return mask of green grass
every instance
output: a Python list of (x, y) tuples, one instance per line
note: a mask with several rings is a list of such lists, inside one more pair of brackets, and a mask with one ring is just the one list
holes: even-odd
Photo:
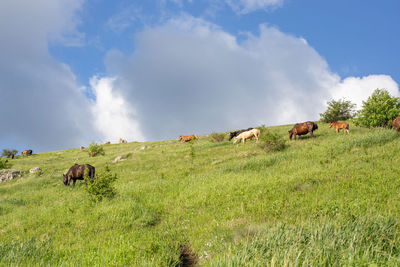
[[(177, 266), (181, 265), (180, 248), (185, 245), (197, 258), (198, 264), (206, 266), (311, 266), (315, 265), (356, 266), (370, 265), (389, 266), (400, 265), (400, 164), (398, 154), (400, 137), (394, 130), (357, 128), (350, 124), (350, 135), (338, 134), (325, 123), (319, 123), (319, 128), (315, 133), (316, 138), (303, 137), (298, 141), (290, 141), (287, 148), (280, 152), (266, 153), (252, 141), (236, 145), (228, 141), (212, 142), (210, 137), (202, 136), (193, 145), (180, 143), (174, 140), (156, 142), (119, 144), (104, 146), (105, 156), (89, 157), (87, 152), (76, 149), (43, 153), (10, 161), (13, 169), (25, 171), (37, 166), (42, 167), (42, 175), (25, 174), (23, 178), (0, 183), (0, 265), (39, 266)], [(63, 186), (62, 176), (73, 163), (87, 163), (96, 167), (96, 173), (108, 166), (119, 177), (115, 183), (117, 194), (114, 198), (95, 203), (91, 201), (82, 181), (78, 181), (75, 188)], [(271, 132), (287, 137), (287, 132), (291, 126), (269, 127)], [(116, 156), (123, 156), (125, 160), (113, 164)], [(148, 147), (144, 150), (139, 149), (144, 145)]]

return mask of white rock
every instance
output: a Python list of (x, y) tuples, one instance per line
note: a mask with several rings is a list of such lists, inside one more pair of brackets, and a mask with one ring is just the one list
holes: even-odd
[(32, 173), (36, 173), (41, 171), (40, 167), (36, 167), (29, 170), (31, 171), (28, 172)]
[(0, 170), (0, 183), (5, 181), (10, 180), (21, 177), (22, 175), (23, 174), (19, 171), (15, 170)]

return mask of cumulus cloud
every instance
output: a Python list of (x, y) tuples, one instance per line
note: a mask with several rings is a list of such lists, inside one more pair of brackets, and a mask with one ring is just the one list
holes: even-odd
[(370, 75), (363, 77), (348, 77), (338, 84), (331, 89), (332, 98), (335, 99), (345, 98), (351, 101), (356, 104), (358, 109), (362, 108), (362, 101), (365, 101), (373, 92), (376, 88), (382, 89), (386, 89), (393, 96), (400, 97), (398, 84), (388, 75)]
[(96, 98), (96, 100), (93, 104), (92, 109), (94, 121), (93, 122), (95, 127), (102, 137), (104, 141), (109, 141), (116, 142), (120, 138), (127, 139), (130, 141), (143, 141), (144, 139), (140, 131), (140, 129), (135, 117), (134, 108), (132, 107), (117, 93), (113, 91), (113, 84), (115, 79), (111, 78), (103, 78), (93, 77), (90, 82), (93, 91)]
[(258, 35), (249, 34), (247, 39), (241, 42), (215, 25), (206, 21), (187, 16), (168, 21), (165, 25), (146, 29), (135, 38), (136, 51), (128, 56), (114, 50), (108, 54), (106, 62), (110, 74), (117, 78), (113, 82), (116, 91), (136, 109), (136, 119), (144, 136), (151, 140), (174, 138), (180, 134), (203, 133), (248, 127), (263, 124), (272, 125), (319, 119), (319, 114), (325, 110), (327, 100), (344, 97), (357, 103), (367, 98), (375, 88), (388, 88), (392, 94), (398, 95), (398, 86), (389, 76), (373, 75), (361, 78), (350, 77), (343, 80), (329, 69), (327, 62), (302, 38), (286, 34), (273, 27), (262, 25)]
[(318, 114), (324, 107), (323, 99), (329, 98), (329, 89), (339, 82), (340, 78), (329, 71), (327, 63), (303, 39), (284, 34), (272, 27), (261, 26), (259, 36), (249, 35), (249, 39), (240, 45), (235, 37), (223, 31), (217, 26), (202, 20), (189, 17), (184, 17), (169, 21), (166, 25), (145, 30), (136, 37), (136, 50), (129, 58), (115, 51), (109, 53), (106, 62), (110, 73), (116, 77), (115, 84), (119, 91), (137, 110), (139, 123), (144, 135), (150, 139), (175, 138), (178, 134), (193, 133), (205, 133), (259, 125), (263, 123), (270, 124), (289, 123), (301, 120), (316, 119)]
[(83, 95), (81, 89), (69, 67), (64, 64), (57, 62), (48, 54), (48, 41), (61, 42), (68, 44), (76, 43), (79, 38), (75, 27), (79, 21), (76, 17), (76, 12), (81, 8), (82, 0), (41, 0), (39, 1), (0, 1), (0, 34), (1, 38), (0, 47), (0, 113), (4, 115), (0, 116), (0, 124), (3, 129), (0, 133), (0, 143), (1, 147), (7, 147), (9, 139), (16, 143), (19, 149), (28, 148), (36, 150), (52, 150), (71, 147), (87, 141), (91, 128), (86, 114), (90, 114), (89, 102)]

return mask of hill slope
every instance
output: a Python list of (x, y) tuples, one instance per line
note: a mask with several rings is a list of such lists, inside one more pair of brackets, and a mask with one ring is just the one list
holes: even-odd
[[(285, 151), (266, 154), (252, 142), (236, 145), (229, 142), (214, 143), (204, 136), (192, 146), (174, 140), (158, 142), (105, 145), (105, 156), (89, 158), (87, 152), (77, 149), (39, 154), (12, 161), (13, 168), (26, 171), (39, 165), (43, 170), (42, 176), (27, 174), (21, 179), (0, 183), (0, 265), (65, 265), (70, 266), (93, 265), (125, 265), (152, 266), (179, 265), (183, 262), (195, 261), (202, 265), (219, 266), (302, 265), (362, 265), (374, 263), (381, 265), (400, 265), (400, 201), (400, 187), (398, 150), (400, 139), (394, 130), (356, 128), (350, 125), (350, 136), (338, 135), (321, 122), (315, 138), (303, 138), (299, 141), (291, 141)], [(96, 172), (101, 171), (107, 164), (118, 177), (115, 185), (118, 193), (115, 198), (97, 203), (90, 202), (82, 182), (78, 181), (75, 188), (63, 186), (62, 176), (73, 163), (88, 163), (96, 167)], [(289, 125), (269, 128), (287, 138)], [(113, 159), (124, 154), (127, 160), (112, 164)], [(139, 149), (144, 145), (148, 148), (143, 150)]]

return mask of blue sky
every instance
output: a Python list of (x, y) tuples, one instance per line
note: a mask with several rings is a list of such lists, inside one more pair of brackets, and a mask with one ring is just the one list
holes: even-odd
[(398, 84), (400, 80), (399, 66), (400, 22), (398, 1), (379, 1), (261, 0), (161, 0), (137, 1), (79, 0), (8, 0), (0, 2), (0, 108), (3, 115), (0, 122), (8, 130), (0, 132), (0, 148), (32, 149), (37, 152), (86, 146), (90, 141), (103, 142), (107, 141), (116, 142), (119, 137), (132, 141), (144, 141), (174, 139), (181, 134), (201, 134), (260, 125), (288, 124), (308, 120), (317, 120), (326, 107), (326, 101), (345, 97), (360, 106), (375, 88), (386, 88), (392, 95), (400, 96)]

